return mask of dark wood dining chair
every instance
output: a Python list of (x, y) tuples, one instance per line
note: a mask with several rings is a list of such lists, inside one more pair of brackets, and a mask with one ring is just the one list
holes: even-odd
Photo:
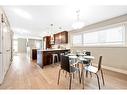
[[(105, 85), (103, 73), (101, 66), (102, 62), (102, 56), (100, 56), (99, 59), (98, 67), (93, 66), (89, 65), (90, 66), (85, 66), (84, 69), (85, 71), (90, 72), (95, 74), (97, 78), (98, 84), (99, 90), (100, 88), (100, 82), (98, 74), (99, 70), (101, 73), (103, 84), (104, 85)], [(83, 81), (83, 89), (84, 87), (84, 73), (82, 77)]]
[(70, 81), (69, 85), (69, 89), (71, 89), (71, 87), (72, 75), (76, 72), (78, 72), (79, 76), (79, 83), (81, 78), (80, 75), (80, 69), (76, 67), (72, 66), (71, 65), (69, 62), (69, 57), (65, 55), (61, 55), (61, 67), (59, 71), (58, 78), (58, 83), (57, 83), (59, 86), (59, 83), (61, 71), (62, 70), (67, 71), (65, 72), (69, 73)]

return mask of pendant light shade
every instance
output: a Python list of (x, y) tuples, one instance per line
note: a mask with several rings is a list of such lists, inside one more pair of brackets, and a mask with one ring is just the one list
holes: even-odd
[(77, 21), (76, 22), (72, 24), (72, 27), (75, 29), (79, 29), (83, 27), (84, 25), (84, 24), (81, 20), (80, 22), (79, 16), (80, 10), (78, 10), (76, 11), (77, 17)]

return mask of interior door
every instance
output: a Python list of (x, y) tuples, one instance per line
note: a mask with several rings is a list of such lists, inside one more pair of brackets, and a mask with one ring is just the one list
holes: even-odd
[(0, 85), (2, 83), (3, 77), (3, 64), (2, 53), (3, 55), (2, 48), (2, 33), (1, 29), (2, 31), (1, 26), (1, 22), (0, 25)]
[(11, 52), (11, 45), (10, 32), (6, 23), (3, 23), (2, 27), (3, 35), (3, 63), (4, 71), (4, 75), (5, 75), (8, 69), (10, 64)]

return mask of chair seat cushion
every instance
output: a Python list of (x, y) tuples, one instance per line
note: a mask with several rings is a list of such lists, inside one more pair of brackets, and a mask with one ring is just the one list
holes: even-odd
[(97, 73), (98, 70), (99, 69), (93, 66), (89, 66), (91, 65), (87, 66), (86, 65), (85, 70), (86, 70), (93, 73)]

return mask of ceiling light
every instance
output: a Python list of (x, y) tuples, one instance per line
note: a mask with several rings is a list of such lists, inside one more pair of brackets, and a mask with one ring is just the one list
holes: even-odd
[(72, 27), (75, 29), (79, 29), (83, 27), (84, 25), (84, 24), (81, 20), (80, 22), (79, 15), (80, 10), (78, 10), (76, 11), (77, 15), (77, 21), (71, 25), (73, 26)]
[(23, 10), (18, 8), (14, 8), (13, 11), (18, 15), (24, 18), (28, 19), (32, 19), (32, 16), (27, 12)]

